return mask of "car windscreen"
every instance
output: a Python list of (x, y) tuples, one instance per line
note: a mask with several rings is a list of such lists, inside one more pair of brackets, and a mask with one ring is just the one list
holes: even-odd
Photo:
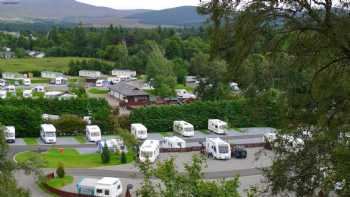
[(46, 132), (45, 135), (47, 137), (55, 137), (56, 136), (55, 132)]
[(141, 151), (141, 156), (145, 158), (151, 158), (153, 154), (151, 151)]
[(228, 153), (229, 151), (229, 149), (227, 145), (219, 145), (219, 153)]

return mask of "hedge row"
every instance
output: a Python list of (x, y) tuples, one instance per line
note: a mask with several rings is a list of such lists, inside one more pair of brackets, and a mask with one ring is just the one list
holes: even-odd
[(265, 127), (277, 127), (281, 117), (279, 113), (278, 106), (276, 102), (256, 100), (252, 101), (244, 99), (238, 99), (240, 100), (208, 102), (199, 102), (183, 105), (160, 106), (156, 106), (137, 109), (133, 111), (130, 116), (130, 123), (141, 123), (145, 125), (150, 132), (163, 132), (172, 131), (172, 125), (174, 120), (184, 120), (194, 125), (196, 129), (207, 129), (208, 119), (220, 119), (229, 122), (230, 126), (239, 128), (246, 127), (254, 127), (258, 126)]
[(39, 135), (40, 125), (42, 122), (41, 114), (45, 113), (58, 115), (67, 114), (72, 114), (80, 116), (87, 116), (90, 112), (93, 117), (95, 121), (101, 124), (102, 129), (109, 126), (109, 122), (107, 122), (106, 117), (108, 117), (110, 113), (110, 108), (108, 104), (105, 100), (101, 100), (84, 98), (77, 98), (79, 99), (65, 100), (58, 100), (36, 99), (10, 99), (0, 100), (0, 122), (4, 125), (12, 125), (16, 127), (16, 137), (38, 137)]

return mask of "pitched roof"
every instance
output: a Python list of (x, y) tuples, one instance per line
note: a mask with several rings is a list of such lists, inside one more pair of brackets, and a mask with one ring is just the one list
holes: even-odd
[(148, 96), (148, 93), (136, 87), (135, 87), (123, 82), (122, 82), (110, 87), (111, 91), (117, 92), (125, 96)]

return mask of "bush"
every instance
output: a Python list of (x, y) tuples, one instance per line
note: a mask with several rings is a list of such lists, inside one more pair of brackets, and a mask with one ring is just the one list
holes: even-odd
[(109, 163), (110, 161), (110, 152), (107, 146), (104, 146), (102, 150), (101, 157), (102, 163), (105, 164)]
[(56, 173), (59, 178), (64, 178), (65, 177), (65, 173), (64, 166), (62, 163), (59, 163), (57, 170), (56, 168)]
[(126, 164), (127, 162), (127, 157), (125, 152), (123, 151), (122, 151), (120, 159), (120, 161), (122, 164)]
[(62, 115), (60, 119), (53, 121), (53, 125), (55, 126), (57, 130), (59, 135), (76, 135), (79, 133), (83, 133), (86, 125), (85, 121), (78, 116), (74, 115), (66, 114), (64, 115)]

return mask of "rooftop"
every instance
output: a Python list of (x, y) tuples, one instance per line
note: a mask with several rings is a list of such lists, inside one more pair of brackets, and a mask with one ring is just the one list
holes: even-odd
[(112, 91), (117, 92), (125, 96), (148, 96), (148, 93), (136, 87), (135, 87), (123, 82), (122, 82), (110, 87), (111, 92)]
[(97, 182), (97, 184), (106, 185), (112, 185), (117, 183), (120, 182), (119, 178), (107, 177), (105, 177), (101, 179)]

